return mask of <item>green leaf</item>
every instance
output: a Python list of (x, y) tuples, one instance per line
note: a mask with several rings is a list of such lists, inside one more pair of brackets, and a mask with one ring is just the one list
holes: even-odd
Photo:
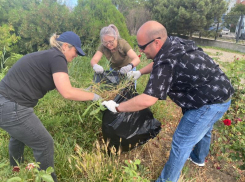
[(100, 112), (100, 108), (98, 106), (98, 108), (94, 110), (91, 112), (90, 111), (90, 115), (94, 115)]
[(36, 175), (35, 182), (41, 182), (41, 179), (38, 175), (37, 177)]
[(135, 162), (135, 164), (139, 165), (141, 162), (139, 159), (136, 159)]
[(7, 180), (7, 182), (12, 182), (21, 181), (23, 180), (19, 177), (14, 177), (12, 178)]
[(87, 108), (82, 115), (82, 117), (85, 117), (92, 106), (96, 104), (97, 103), (93, 103), (88, 107)]
[(7, 163), (0, 163), (0, 168), (2, 168), (8, 165)]
[(49, 174), (53, 173), (54, 171), (55, 170), (51, 167), (49, 167), (46, 169), (46, 173)]
[(43, 174), (45, 175), (41, 175), (41, 177), (44, 181), (49, 182), (54, 182), (54, 181), (51, 175), (47, 174)]

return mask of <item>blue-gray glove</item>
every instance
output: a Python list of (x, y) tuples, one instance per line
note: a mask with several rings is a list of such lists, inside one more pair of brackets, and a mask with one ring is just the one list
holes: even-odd
[(102, 99), (102, 97), (96, 94), (94, 94), (94, 96), (93, 101), (97, 101), (101, 99)]

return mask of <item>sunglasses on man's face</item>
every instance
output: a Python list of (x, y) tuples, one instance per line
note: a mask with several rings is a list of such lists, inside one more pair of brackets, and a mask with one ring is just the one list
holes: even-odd
[(157, 37), (159, 38), (156, 38), (152, 40), (146, 44), (144, 45), (139, 45), (138, 43), (138, 47), (142, 50), (146, 50), (144, 49), (150, 44), (157, 39), (161, 39), (161, 37)]

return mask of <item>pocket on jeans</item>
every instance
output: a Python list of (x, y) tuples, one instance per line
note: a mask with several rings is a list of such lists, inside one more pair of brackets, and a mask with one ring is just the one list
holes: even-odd
[(11, 126), (17, 124), (17, 120), (16, 105), (14, 102), (9, 101), (9, 102), (4, 103), (1, 107), (1, 126)]
[(187, 114), (187, 118), (190, 117), (192, 121), (193, 119), (196, 120), (197, 120), (204, 115), (210, 110), (210, 105), (205, 105), (200, 108), (192, 110), (187, 111), (185, 115)]

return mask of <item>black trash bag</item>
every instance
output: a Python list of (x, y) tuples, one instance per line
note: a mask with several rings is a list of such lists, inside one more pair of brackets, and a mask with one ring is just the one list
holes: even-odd
[(108, 84), (114, 86), (118, 85), (119, 83), (125, 76), (116, 71), (104, 71), (104, 72), (100, 74), (96, 73), (94, 73), (94, 76), (93, 80), (95, 83), (99, 83)]
[[(104, 111), (102, 122), (102, 132), (104, 140), (109, 143), (108, 148), (108, 152), (110, 152), (110, 149), (113, 145), (116, 149), (117, 152), (120, 146), (121, 151), (128, 151), (139, 145), (145, 144), (149, 139), (153, 138), (160, 132), (161, 128), (161, 123), (154, 118), (152, 113), (149, 108), (145, 109), (140, 111), (134, 112), (128, 112), (114, 113), (108, 110)], [(139, 94), (134, 90), (134, 86), (129, 87), (131, 88), (126, 88), (121, 91), (114, 99), (115, 103), (120, 103), (127, 100), (133, 98)]]

